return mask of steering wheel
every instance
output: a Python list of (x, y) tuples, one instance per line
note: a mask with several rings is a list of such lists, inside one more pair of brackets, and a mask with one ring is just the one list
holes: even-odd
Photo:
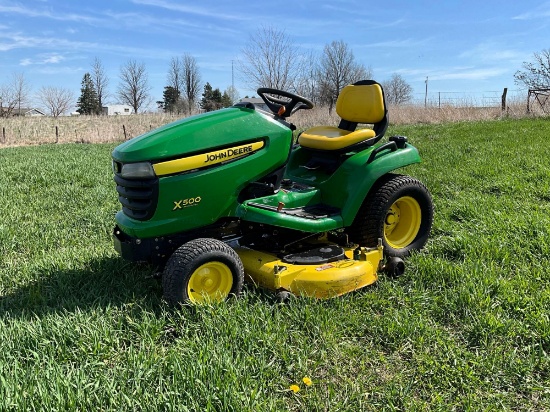
[[(288, 117), (299, 109), (311, 109), (315, 106), (311, 101), (301, 96), (288, 92), (270, 88), (260, 88), (256, 90), (258, 94), (273, 113), (280, 118), (284, 118)], [(273, 95), (284, 97), (291, 100), (285, 100), (274, 97)]]

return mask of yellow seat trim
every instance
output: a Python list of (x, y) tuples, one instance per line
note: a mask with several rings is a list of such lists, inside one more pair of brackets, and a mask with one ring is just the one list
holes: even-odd
[(372, 124), (380, 122), (384, 117), (385, 113), (384, 98), (380, 85), (376, 84), (370, 85), (348, 85), (342, 89), (336, 103), (336, 112), (341, 118), (351, 122)]
[[(377, 124), (383, 121), (386, 115), (383, 90), (379, 84), (375, 83), (373, 84), (362, 84), (348, 85), (342, 89), (336, 103), (336, 112), (342, 119), (353, 124)], [(304, 147), (321, 150), (339, 150), (371, 138), (376, 137), (376, 132), (372, 129), (363, 129), (352, 131), (342, 129), (330, 126), (319, 126), (307, 130), (300, 135), (298, 142)]]
[(376, 135), (373, 129), (360, 129), (352, 132), (335, 127), (327, 126), (318, 126), (307, 130), (300, 135), (298, 142), (301, 146), (314, 149), (325, 150), (338, 150), (373, 137)]

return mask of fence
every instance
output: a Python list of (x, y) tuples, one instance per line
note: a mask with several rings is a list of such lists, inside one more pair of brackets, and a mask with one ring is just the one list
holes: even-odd
[[(0, 147), (23, 145), (31, 145), (51, 143), (98, 143), (119, 142), (136, 136), (182, 117), (181, 115), (157, 114), (140, 114), (129, 116), (85, 116), (52, 118), (48, 117), (30, 117), (0, 118)], [(502, 92), (483, 92), (475, 94), (455, 92), (435, 92), (418, 99), (418, 94), (413, 103), (389, 107), (391, 125), (422, 123), (438, 123), (498, 119), (504, 116), (519, 118), (546, 114), (539, 108), (535, 107), (527, 114), (527, 93), (514, 90), (506, 95), (506, 110), (502, 110)], [(335, 112), (329, 113), (327, 107), (318, 107), (312, 110), (300, 110), (290, 120), (301, 130), (318, 125), (337, 125), (339, 120)]]
[(498, 107), (502, 107), (503, 94), (506, 93), (506, 102), (511, 102), (515, 104), (521, 101), (525, 102), (526, 96), (526, 91), (518, 89), (511, 90), (505, 89), (498, 91), (464, 92), (440, 91), (414, 94), (410, 104), (428, 107), (435, 107), (439, 108), (447, 106), (454, 107), (477, 107), (481, 108)]
[(115, 142), (129, 139), (172, 121), (176, 120), (182, 116), (163, 114), (142, 114), (129, 116), (86, 116), (53, 118), (49, 117), (24, 117), (4, 118), (0, 119), (1, 130), (0, 143), (12, 146), (22, 144), (70, 143), (82, 143)]

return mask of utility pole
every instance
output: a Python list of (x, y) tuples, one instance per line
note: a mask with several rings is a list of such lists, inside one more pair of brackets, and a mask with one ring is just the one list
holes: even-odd
[(427, 106), (427, 102), (428, 86), (428, 77), (427, 75), (425, 82), (425, 109)]

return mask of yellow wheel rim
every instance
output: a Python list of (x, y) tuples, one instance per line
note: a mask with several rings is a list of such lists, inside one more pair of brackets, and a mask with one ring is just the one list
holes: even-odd
[(233, 283), (233, 278), (232, 273), (229, 267), (222, 262), (213, 261), (202, 265), (194, 271), (189, 280), (187, 290), (190, 301), (198, 303), (213, 301), (218, 302), (225, 300), (230, 293)]
[(400, 198), (391, 205), (386, 215), (384, 227), (384, 234), (387, 244), (393, 248), (398, 249), (404, 248), (411, 244), (417, 236), (420, 228), (422, 216), (420, 205), (413, 197), (406, 196)]

